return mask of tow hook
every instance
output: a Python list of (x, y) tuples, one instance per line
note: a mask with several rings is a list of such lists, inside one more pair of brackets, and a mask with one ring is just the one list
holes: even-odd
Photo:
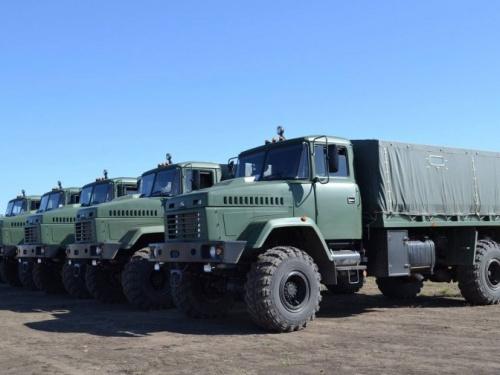
[(77, 278), (80, 276), (80, 264), (75, 263), (74, 266), (74, 277)]
[(177, 287), (181, 284), (182, 278), (182, 271), (180, 270), (171, 270), (170, 281), (171, 288), (172, 287)]

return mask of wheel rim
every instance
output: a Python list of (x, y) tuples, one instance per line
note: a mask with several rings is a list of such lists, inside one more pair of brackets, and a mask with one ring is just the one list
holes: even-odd
[(121, 290), (122, 290), (121, 279), (120, 281), (121, 274), (118, 270), (112, 269), (108, 270), (103, 268), (102, 270), (107, 278), (110, 286), (114, 289)]
[(486, 276), (486, 280), (488, 285), (491, 289), (496, 290), (500, 289), (500, 260), (498, 259), (491, 259), (488, 263), (486, 269), (485, 268)]
[(204, 300), (211, 303), (216, 303), (222, 300), (224, 296), (221, 290), (222, 286), (222, 280), (214, 278), (209, 277), (204, 281), (202, 283), (202, 288), (201, 290)]
[(310, 296), (310, 291), (311, 289), (309, 281), (305, 274), (299, 271), (295, 270), (290, 272), (282, 278), (280, 285), (280, 299), (283, 305), (288, 311), (296, 313), (301, 311), (306, 306)]
[(148, 279), (148, 283), (151, 289), (156, 292), (164, 290), (168, 281), (169, 284), (169, 282), (168, 278), (165, 272), (159, 271), (155, 271), (153, 270), (150, 274)]

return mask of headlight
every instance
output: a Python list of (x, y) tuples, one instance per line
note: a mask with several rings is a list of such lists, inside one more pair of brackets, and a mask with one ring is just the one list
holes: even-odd
[(162, 254), (162, 251), (160, 247), (155, 247), (153, 253), (155, 258), (159, 258)]

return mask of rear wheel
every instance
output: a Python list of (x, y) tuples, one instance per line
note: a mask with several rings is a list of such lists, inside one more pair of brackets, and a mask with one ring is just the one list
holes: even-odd
[(18, 265), (18, 272), (19, 278), (21, 282), (26, 289), (34, 291), (38, 289), (34, 281), (33, 270), (34, 263), (32, 259), (28, 258), (24, 258)]
[(61, 263), (57, 262), (48, 261), (48, 262), (37, 263), (33, 263), (33, 276), (34, 282), (38, 289), (47, 294), (60, 294), (67, 293), (62, 282), (61, 269), (62, 268)]
[(283, 247), (279, 246), (271, 249), (260, 255), (257, 260), (252, 266), (247, 278), (245, 299), (248, 311), (255, 323), (264, 328), (272, 331), (283, 332), (297, 331), (305, 327), (314, 319), (321, 300), (321, 291), (320, 275), (317, 267), (312, 258), (304, 251), (291, 247)]
[(85, 278), (87, 288), (91, 295), (100, 302), (105, 303), (121, 303), (126, 302), (126, 299), (122, 289), (122, 286), (120, 281), (121, 277), (121, 268), (117, 265), (98, 265), (96, 266), (90, 266), (86, 269)]
[(172, 294), (175, 305), (182, 311), (189, 316), (199, 318), (219, 317), (227, 314), (233, 306), (234, 302), (234, 295), (226, 291), (224, 278), (222, 276), (210, 275), (202, 275), (198, 273), (192, 273), (186, 270), (182, 275), (180, 283), (172, 287)]
[(401, 299), (406, 300), (415, 298), (421, 290), (422, 286), (422, 282), (416, 278), (410, 277), (379, 277), (375, 280), (379, 289), (383, 295), (390, 299)]
[(496, 304), (500, 302), (500, 248), (499, 244), (493, 241), (483, 240), (479, 240), (476, 247), (475, 264), (467, 266), (458, 266), (457, 271), (458, 285), (462, 295), (469, 303), (481, 305)]
[(129, 262), (125, 265), (122, 278), (123, 291), (128, 301), (135, 307), (141, 310), (160, 309), (167, 309), (173, 307), (173, 299), (171, 293), (169, 270), (163, 267), (156, 271), (153, 263), (148, 261), (149, 257), (149, 249), (143, 249), (136, 252)]
[(18, 264), (18, 260), (14, 258), (3, 258), (3, 260), (0, 264), (0, 273), (2, 274), (2, 278), (10, 285), (16, 287), (22, 287), (23, 285), (19, 277), (18, 269), (19, 265)]
[(87, 266), (85, 263), (73, 264), (64, 263), (62, 270), (62, 278), (64, 286), (67, 292), (72, 296), (79, 299), (89, 299), (93, 297), (88, 290), (85, 281), (85, 275)]

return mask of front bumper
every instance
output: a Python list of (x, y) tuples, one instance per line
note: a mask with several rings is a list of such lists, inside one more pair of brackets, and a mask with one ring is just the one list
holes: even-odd
[(17, 246), (17, 258), (54, 258), (58, 257), (61, 253), (61, 248), (57, 245), (51, 245), (33, 244), (31, 245), (25, 244)]
[(98, 260), (103, 259), (114, 259), (116, 255), (120, 248), (121, 244), (119, 243), (112, 243), (98, 244), (92, 243), (94, 244), (71, 244), (67, 246), (66, 251), (66, 259), (94, 259)]
[(15, 246), (2, 246), (0, 249), (0, 255), (3, 257), (15, 257), (17, 254), (17, 250), (16, 252), (17, 247)]
[(197, 242), (177, 243), (155, 243), (149, 245), (151, 253), (150, 261), (159, 263), (180, 262), (205, 263), (207, 262), (216, 263), (237, 264), (245, 249), (247, 241), (219, 241), (202, 243)]

